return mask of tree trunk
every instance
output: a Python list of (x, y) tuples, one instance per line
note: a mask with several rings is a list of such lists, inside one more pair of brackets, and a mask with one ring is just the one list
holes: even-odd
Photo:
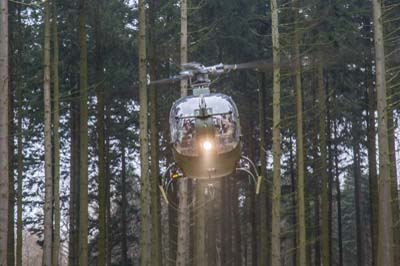
[(321, 224), (320, 228), (321, 232), (321, 244), (322, 266), (328, 266), (330, 261), (329, 229), (329, 211), (328, 188), (327, 164), (326, 160), (327, 156), (326, 148), (327, 150), (326, 131), (326, 95), (323, 78), (323, 70), (322, 59), (323, 58), (319, 57), (317, 65), (317, 85), (318, 103), (319, 125), (319, 133), (320, 155), (320, 159), (321, 187)]
[(218, 192), (220, 191), (220, 187), (218, 186), (218, 182), (214, 182), (214, 189), (215, 189), (213, 197), (209, 196), (211, 199), (206, 209), (206, 242), (207, 262), (206, 260), (207, 265), (218, 265), (217, 262), (217, 226), (218, 214), (217, 210), (219, 210), (218, 205)]
[(239, 201), (239, 189), (237, 183), (237, 181), (234, 176), (231, 180), (231, 192), (232, 220), (232, 226), (233, 246), (233, 250), (232, 259), (234, 260), (232, 265), (235, 266), (241, 266), (242, 264), (241, 259), (242, 255), (241, 248), (241, 244), (242, 240), (241, 235), (241, 221), (239, 213), (240, 206)]
[(378, 135), (379, 157), (379, 177), (378, 181), (379, 187), (379, 205), (378, 209), (379, 215), (379, 223), (378, 234), (379, 238), (378, 245), (378, 265), (393, 266), (393, 232), (392, 228), (391, 189), (390, 185), (391, 181), (390, 174), (390, 159), (388, 138), (387, 109), (387, 103), (385, 58), (383, 32), (382, 9), (382, 0), (372, 0), (373, 7), (374, 29), (375, 63), (376, 69), (377, 106), (378, 112)]
[(304, 193), (305, 189), (304, 187), (305, 179), (304, 168), (305, 170), (304, 161), (304, 151), (303, 120), (303, 110), (302, 87), (301, 75), (300, 52), (300, 36), (298, 26), (299, 0), (292, 0), (294, 20), (294, 34), (293, 38), (294, 50), (294, 61), (295, 84), (296, 106), (296, 126), (297, 124), (296, 138), (297, 171), (297, 223), (297, 266), (306, 266), (306, 246), (307, 244), (306, 233), (305, 198)]
[(60, 182), (60, 151), (59, 128), (59, 71), (58, 67), (59, 55), (58, 32), (57, 11), (57, 1), (53, 0), (53, 52), (53, 66), (54, 106), (53, 136), (54, 148), (54, 175), (53, 194), (54, 200), (53, 204), (54, 212), (54, 237), (52, 251), (52, 256), (53, 266), (59, 265), (60, 239), (60, 194), (59, 190)]
[[(14, 233), (15, 225), (15, 213), (15, 189), (14, 182), (15, 184), (14, 175), (14, 137), (15, 133), (14, 126), (14, 91), (11, 85), (8, 89), (9, 99), (8, 112), (9, 130), (8, 128), (9, 136), (8, 142), (9, 148), (9, 159), (8, 157), (9, 171), (9, 196), (8, 200), (9, 204), (8, 211), (8, 224), (9, 222), (8, 228), (9, 228), (7, 237), (8, 247), (7, 257), (8, 265), (15, 265), (15, 243), (14, 245), (15, 237), (15, 231)], [(12, 73), (12, 66), (9, 66), (10, 70), (10, 73)]]
[(372, 70), (370, 65), (367, 72), (368, 98), (368, 141), (368, 157), (369, 179), (370, 207), (370, 218), (372, 259), (372, 266), (378, 266), (377, 262), (378, 244), (378, 223), (379, 225), (378, 216), (378, 180), (377, 173), (376, 150), (376, 132), (375, 121), (376, 99), (376, 95), (373, 84), (372, 79)]
[(147, 64), (146, 53), (146, 27), (145, 4), (145, 0), (139, 0), (139, 90), (140, 112), (139, 116), (140, 124), (140, 152), (141, 174), (141, 235), (140, 250), (141, 266), (147, 266), (151, 265), (152, 258), (151, 257), (151, 219), (150, 208), (151, 204), (150, 193), (149, 167), (148, 154), (148, 128), (147, 123), (148, 120), (147, 115), (148, 111), (147, 100), (147, 77), (146, 68)]
[[(23, 245), (22, 232), (23, 228), (22, 223), (22, 192), (23, 156), (22, 151), (23, 147), (22, 140), (22, 107), (23, 103), (22, 88), (22, 76), (18, 70), (16, 77), (17, 105), (17, 184), (17, 224), (17, 236), (16, 259), (16, 266), (22, 266), (22, 243)], [(21, 11), (21, 5), (18, 5), (18, 44), (17, 65), (21, 67), (22, 57), (22, 48)]]
[(70, 217), (69, 230), (69, 250), (68, 254), (69, 258), (69, 266), (78, 266), (78, 232), (79, 210), (79, 175), (80, 177), (79, 170), (79, 126), (79, 91), (78, 94), (71, 102), (70, 112), (71, 114), (71, 150), (70, 154), (71, 158), (70, 163), (70, 194), (69, 213)]
[(290, 215), (290, 219), (291, 227), (295, 228), (295, 232), (292, 236), (288, 236), (288, 239), (291, 239), (292, 243), (288, 244), (288, 248), (293, 250), (289, 256), (288, 260), (290, 265), (296, 265), (297, 261), (297, 241), (298, 243), (297, 236), (297, 220), (296, 213), (297, 215), (296, 193), (296, 176), (294, 164), (295, 158), (294, 160), (293, 147), (293, 140), (291, 136), (289, 138), (289, 163), (288, 161), (289, 167), (290, 183), (291, 189), (289, 196), (290, 195), (292, 206), (293, 211)]
[(44, 128), (45, 148), (45, 193), (44, 216), (44, 239), (43, 256), (44, 260), (43, 265), (48, 266), (52, 265), (52, 223), (53, 185), (52, 170), (52, 155), (51, 112), (51, 99), (50, 82), (51, 84), (50, 75), (50, 41), (51, 37), (50, 12), (50, 0), (46, 0), (45, 5), (45, 13), (44, 22), (45, 26), (44, 33), (44, 116), (45, 124)]
[(393, 90), (391, 86), (387, 86), (388, 110), (387, 109), (388, 123), (388, 136), (389, 148), (390, 166), (391, 188), (392, 199), (391, 200), (393, 220), (393, 242), (394, 265), (400, 265), (400, 211), (398, 187), (397, 166), (396, 152), (395, 137), (395, 125), (393, 117), (394, 105), (396, 104), (394, 98), (396, 94), (391, 90)]
[[(152, 266), (162, 266), (162, 241), (161, 218), (161, 211), (159, 187), (160, 182), (159, 157), (159, 131), (158, 126), (157, 93), (156, 88), (153, 84), (149, 89), (150, 107), (150, 113), (151, 151), (151, 192), (152, 236)], [(149, 16), (150, 26), (149, 37), (150, 47), (149, 51), (150, 71), (150, 77), (154, 80), (158, 79), (159, 75), (158, 76), (159, 63), (157, 59), (157, 49), (156, 20), (159, 8), (159, 0), (152, 0), (150, 3)]]
[(208, 207), (204, 193), (205, 193), (205, 182), (197, 181), (195, 192), (195, 207), (194, 212), (195, 228), (194, 237), (195, 235), (194, 250), (194, 265), (199, 266), (203, 266), (207, 265), (207, 261), (205, 258), (206, 252), (205, 254), (206, 249), (205, 234), (205, 215), (206, 207)]
[[(178, 214), (178, 230), (176, 266), (184, 266), (188, 265), (189, 261), (189, 224), (190, 220), (189, 218), (188, 195), (188, 179), (185, 177), (178, 180), (179, 185), (178, 188), (179, 205)], [(187, 23), (187, 0), (181, 0), (181, 46), (180, 44), (181, 65), (187, 62), (188, 45), (187, 44), (188, 40)], [(181, 97), (187, 96), (187, 81), (182, 80), (181, 83)]]
[(95, 69), (96, 91), (97, 104), (96, 106), (97, 114), (96, 118), (97, 122), (97, 137), (98, 159), (98, 193), (99, 215), (99, 229), (98, 252), (98, 266), (105, 266), (107, 262), (106, 257), (106, 242), (107, 222), (106, 218), (107, 214), (107, 195), (106, 186), (105, 163), (105, 149), (104, 144), (105, 142), (104, 131), (104, 60), (103, 55), (104, 51), (102, 42), (104, 41), (103, 26), (101, 17), (104, 15), (104, 1), (98, 0), (95, 9), (95, 23), (94, 28), (95, 50)]
[(339, 262), (339, 266), (343, 266), (343, 252), (342, 223), (342, 219), (341, 198), (340, 180), (339, 176), (340, 174), (339, 171), (339, 159), (338, 146), (337, 139), (338, 141), (337, 132), (337, 124), (335, 120), (334, 130), (334, 134), (335, 144), (334, 148), (335, 164), (336, 187), (336, 191), (337, 195), (336, 194), (337, 208), (337, 212), (338, 234), (338, 244)]
[(0, 157), (2, 158), (0, 161), (0, 265), (6, 265), (7, 261), (7, 245), (8, 223), (8, 203), (9, 193), (8, 189), (9, 179), (9, 169), (8, 162), (9, 158), (8, 141), (9, 134), (8, 129), (9, 125), (8, 116), (8, 107), (9, 103), (8, 98), (8, 85), (9, 81), (8, 64), (9, 61), (8, 56), (8, 0), (0, 0), (0, 76)]
[(122, 234), (121, 245), (122, 261), (122, 265), (128, 265), (128, 251), (127, 236), (128, 230), (126, 214), (127, 209), (128, 205), (127, 203), (126, 186), (128, 185), (126, 182), (126, 166), (125, 149), (125, 145), (124, 140), (122, 140), (121, 153), (121, 160), (122, 164), (121, 171), (121, 205), (121, 228)]
[(272, 31), (273, 55), (274, 72), (273, 79), (273, 171), (272, 194), (272, 231), (271, 235), (272, 261), (271, 266), (280, 266), (280, 224), (281, 184), (280, 176), (281, 172), (280, 161), (281, 157), (280, 136), (280, 92), (280, 51), (279, 34), (278, 9), (277, 0), (271, 0)]
[(110, 101), (107, 100), (105, 108), (106, 112), (105, 129), (106, 127), (105, 134), (105, 164), (105, 194), (106, 196), (105, 201), (106, 207), (105, 230), (106, 230), (105, 235), (106, 241), (105, 239), (106, 244), (105, 248), (106, 264), (107, 266), (111, 266), (112, 252), (112, 241), (111, 235), (112, 231), (111, 227), (111, 196), (110, 185), (111, 181), (110, 164), (110, 121)]
[[(353, 139), (354, 172), (354, 185), (355, 189), (354, 191), (355, 195), (356, 217), (357, 251), (357, 266), (365, 266), (365, 244), (364, 235), (365, 229), (363, 223), (363, 215), (362, 208), (363, 210), (362, 201), (361, 179), (360, 162), (360, 152), (359, 145), (355, 139)], [(353, 136), (357, 136), (356, 131), (355, 133), (354, 128), (359, 128), (359, 125), (353, 122), (353, 132)]]
[(79, 0), (79, 26), (80, 60), (80, 86), (80, 154), (80, 171), (79, 194), (79, 266), (86, 266), (88, 263), (88, 102), (88, 85), (87, 52), (87, 35), (86, 31), (87, 9), (87, 0)]
[(259, 198), (260, 196), (260, 252), (259, 259), (260, 265), (264, 266), (268, 265), (268, 237), (269, 239), (268, 230), (268, 219), (267, 209), (267, 189), (266, 162), (266, 151), (267, 149), (265, 137), (265, 130), (266, 132), (265, 122), (265, 73), (262, 73), (261, 78), (261, 85), (259, 89), (259, 126), (260, 150), (260, 172), (262, 180), (261, 188)]

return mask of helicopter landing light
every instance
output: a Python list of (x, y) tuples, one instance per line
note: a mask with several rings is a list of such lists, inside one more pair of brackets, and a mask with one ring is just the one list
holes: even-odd
[(211, 142), (206, 140), (206, 142), (205, 140), (202, 144), (202, 148), (206, 151), (210, 151), (213, 147), (212, 143)]

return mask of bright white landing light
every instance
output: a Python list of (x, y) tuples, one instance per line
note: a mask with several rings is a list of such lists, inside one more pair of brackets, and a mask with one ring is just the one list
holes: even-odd
[(202, 144), (202, 148), (206, 151), (210, 151), (212, 148), (212, 143), (209, 141), (204, 141)]

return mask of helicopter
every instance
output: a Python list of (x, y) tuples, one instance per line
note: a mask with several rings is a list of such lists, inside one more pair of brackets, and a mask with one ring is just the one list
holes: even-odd
[[(264, 61), (256, 61), (252, 62), (230, 65), (220, 63), (212, 66), (205, 66), (199, 63), (189, 63), (181, 65), (182, 69), (178, 75), (168, 78), (149, 82), (153, 85), (171, 83), (187, 79), (191, 95), (183, 97), (174, 102), (171, 108), (169, 118), (172, 151), (175, 162), (168, 167), (164, 175), (165, 184), (166, 188), (175, 178), (186, 177), (197, 180), (214, 180), (229, 176), (237, 172), (243, 172), (252, 178), (257, 185), (257, 195), (260, 187), (261, 178), (255, 165), (248, 157), (241, 155), (242, 149), (242, 139), (239, 113), (236, 105), (230, 96), (220, 93), (210, 93), (210, 86), (212, 82), (209, 76), (215, 77), (231, 71), (249, 69), (260, 70), (270, 66)], [(172, 169), (173, 173), (168, 176)]]

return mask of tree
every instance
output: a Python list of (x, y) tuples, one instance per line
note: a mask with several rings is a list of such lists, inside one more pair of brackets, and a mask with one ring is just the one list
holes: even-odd
[(45, 5), (45, 12), (44, 21), (45, 25), (44, 34), (44, 94), (45, 126), (44, 130), (45, 142), (45, 191), (44, 220), (44, 246), (43, 250), (44, 254), (43, 256), (44, 260), (43, 264), (46, 266), (52, 265), (52, 246), (53, 242), (52, 237), (53, 230), (52, 221), (53, 187), (52, 166), (52, 155), (51, 112), (51, 96), (50, 85), (51, 81), (50, 76), (50, 46), (51, 36), (50, 13), (50, 0), (46, 0)]
[[(17, 106), (17, 234), (16, 257), (16, 266), (22, 266), (22, 247), (23, 243), (22, 234), (23, 229), (22, 224), (22, 190), (23, 168), (23, 156), (22, 151), (23, 147), (22, 142), (22, 107), (23, 103), (22, 86), (22, 71), (18, 71), (18, 73), (16, 76)], [(17, 57), (17, 65), (20, 66), (22, 61), (22, 30), (21, 9), (21, 5), (18, 5), (18, 24), (17, 28), (18, 34), (18, 41), (17, 48), (18, 52)], [(21, 70), (21, 67), (17, 68)]]
[[(178, 190), (179, 203), (178, 214), (178, 236), (176, 264), (178, 266), (183, 266), (188, 264), (189, 258), (189, 225), (190, 221), (189, 217), (188, 198), (188, 179), (185, 177), (179, 179)], [(188, 49), (187, 42), (188, 42), (187, 37), (188, 36), (187, 29), (187, 0), (181, 0), (181, 28), (180, 61), (181, 65), (187, 62), (187, 53)], [(181, 97), (187, 96), (187, 81), (183, 80), (181, 82)]]
[(8, 0), (0, 0), (0, 19), (1, 23), (0, 28), (0, 155), (2, 159), (0, 162), (0, 265), (6, 265), (7, 261), (7, 246), (8, 224), (8, 199), (9, 195), (8, 186), (9, 180), (8, 157), (9, 159), (8, 142), (9, 135), (8, 128), (8, 85), (9, 81), (8, 64)]
[(323, 66), (321, 54), (318, 59), (317, 66), (317, 84), (319, 123), (319, 135), (320, 157), (321, 192), (321, 224), (320, 228), (321, 232), (321, 245), (322, 265), (328, 266), (330, 261), (329, 229), (329, 212), (328, 187), (327, 164), (326, 160), (327, 156), (326, 127), (326, 115), (327, 111), (326, 106), (326, 95), (323, 76)]
[(294, 17), (294, 34), (293, 38), (294, 48), (294, 63), (295, 83), (296, 105), (296, 122), (297, 126), (296, 143), (297, 167), (297, 221), (298, 219), (297, 228), (297, 257), (299, 266), (306, 266), (306, 242), (307, 244), (306, 233), (305, 201), (304, 192), (305, 191), (304, 184), (304, 146), (303, 142), (304, 138), (303, 133), (303, 108), (301, 75), (300, 54), (300, 37), (298, 25), (299, 4), (299, 0), (294, 0), (292, 1)]
[(79, 0), (79, 35), (80, 57), (79, 71), (80, 77), (79, 81), (80, 95), (80, 99), (79, 103), (80, 109), (79, 125), (80, 129), (79, 133), (80, 145), (80, 155), (79, 159), (80, 163), (79, 198), (79, 262), (79, 266), (86, 266), (88, 263), (88, 102), (88, 81), (87, 50), (87, 34), (86, 30), (87, 10), (87, 0)]
[(383, 33), (382, 2), (381, 0), (373, 0), (372, 3), (373, 10), (374, 38), (375, 56), (377, 101), (378, 119), (378, 136), (379, 158), (379, 172), (378, 183), (379, 205), (378, 210), (379, 214), (378, 241), (378, 256), (377, 265), (393, 266), (393, 245), (392, 224), (391, 195), (391, 190), (390, 186), (391, 182), (390, 173), (390, 159), (388, 138), (387, 103), (386, 73), (385, 64), (385, 57)]
[(280, 173), (281, 175), (280, 161), (281, 157), (280, 136), (280, 82), (280, 51), (279, 32), (278, 9), (277, 0), (271, 0), (272, 31), (274, 73), (273, 78), (273, 165), (272, 198), (272, 230), (271, 237), (272, 259), (272, 266), (280, 266), (280, 210), (281, 190)]
[(59, 109), (59, 63), (59, 47), (58, 36), (57, 5), (57, 1), (53, 0), (53, 46), (53, 81), (54, 91), (53, 95), (54, 101), (53, 135), (54, 151), (54, 167), (53, 196), (54, 200), (53, 204), (54, 212), (54, 219), (53, 217), (54, 224), (54, 228), (52, 254), (52, 265), (59, 265), (60, 241), (60, 194), (59, 190), (60, 186), (60, 148), (59, 125), (60, 114)]
[[(152, 227), (152, 262), (154, 266), (162, 266), (162, 241), (161, 218), (161, 209), (159, 187), (160, 180), (159, 159), (159, 139), (158, 116), (158, 110), (157, 105), (158, 103), (156, 87), (152, 85), (149, 90), (150, 106), (150, 113), (151, 151), (150, 150), (151, 158), (151, 205)], [(159, 0), (152, 0), (149, 5), (150, 9), (149, 20), (150, 25), (149, 38), (150, 47), (149, 52), (150, 75), (153, 80), (159, 77), (158, 71), (160, 70), (159, 66), (158, 53), (161, 51), (158, 51), (157, 32), (157, 19), (159, 8)]]
[(104, 29), (101, 17), (104, 13), (104, 1), (97, 1), (97, 4), (95, 8), (95, 23), (94, 27), (95, 49), (95, 74), (96, 78), (97, 118), (97, 135), (98, 161), (98, 177), (99, 187), (98, 191), (99, 213), (99, 234), (98, 249), (99, 253), (98, 258), (98, 266), (105, 266), (107, 262), (106, 259), (106, 234), (107, 230), (106, 226), (107, 222), (106, 218), (107, 208), (106, 176), (105, 173), (105, 149), (104, 144), (105, 142), (104, 131), (104, 59), (103, 55), (104, 51), (103, 39), (104, 37), (103, 31)]
[(140, 126), (140, 154), (141, 176), (141, 240), (140, 244), (141, 256), (141, 265), (146, 266), (151, 265), (151, 222), (150, 207), (151, 203), (150, 194), (149, 166), (148, 159), (148, 129), (147, 125), (148, 121), (147, 114), (148, 110), (147, 101), (147, 78), (146, 67), (147, 63), (146, 54), (146, 33), (145, 0), (139, 0), (138, 5), (139, 3), (139, 96), (140, 112), (139, 116)]

